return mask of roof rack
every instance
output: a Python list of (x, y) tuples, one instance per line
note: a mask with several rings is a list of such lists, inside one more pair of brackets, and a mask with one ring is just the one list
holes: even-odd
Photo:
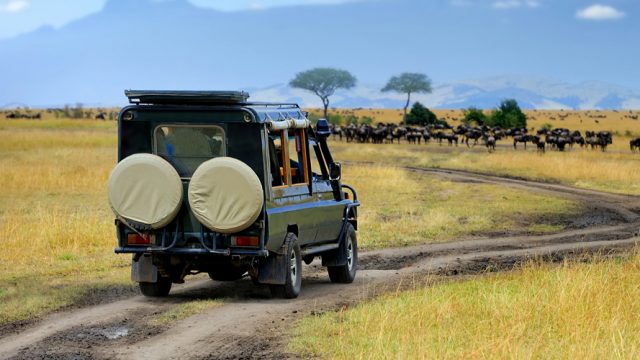
[(172, 105), (183, 104), (198, 104), (202, 105), (215, 104), (245, 104), (250, 95), (246, 92), (242, 91), (165, 91), (143, 90), (125, 90), (125, 94), (128, 98), (131, 104), (168, 104)]

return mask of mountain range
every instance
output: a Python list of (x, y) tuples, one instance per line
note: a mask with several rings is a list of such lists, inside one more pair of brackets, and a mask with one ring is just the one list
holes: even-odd
[[(440, 84), (436, 84), (431, 94), (413, 94), (412, 99), (432, 108), (455, 109), (474, 107), (486, 109), (495, 108), (503, 99), (515, 98), (523, 109), (640, 109), (640, 91), (601, 82), (588, 82), (577, 84), (569, 84), (551, 79), (532, 77), (503, 76)], [(369, 108), (402, 108), (406, 100), (406, 95), (379, 92), (383, 85), (359, 84), (354, 89), (338, 90), (331, 100), (331, 107), (352, 108), (360, 107)], [(315, 95), (303, 90), (290, 88), (285, 83), (269, 87), (249, 89), (253, 99), (294, 102), (314, 107), (321, 107), (321, 103)]]
[[(460, 36), (460, 43), (453, 47), (438, 35), (450, 26), (445, 18), (457, 16), (456, 20), (469, 22), (482, 35), (484, 22), (476, 16), (445, 14), (431, 2), (412, 0), (349, 2), (337, 5), (284, 7), (257, 11), (222, 12), (195, 6), (186, 0), (108, 0), (102, 11), (72, 22), (60, 28), (45, 27), (13, 38), (0, 40), (0, 107), (22, 106), (47, 107), (81, 102), (88, 106), (122, 105), (125, 101), (123, 90), (127, 88), (145, 89), (247, 89), (255, 101), (294, 101), (306, 106), (320, 106), (320, 101), (312, 94), (285, 85), (297, 72), (318, 66), (334, 66), (352, 71), (361, 80), (356, 88), (335, 93), (331, 107), (403, 107), (405, 98), (404, 94), (382, 93), (378, 91), (389, 77), (403, 71), (428, 68), (429, 52), (450, 53), (444, 62), (463, 69), (464, 53), (455, 49), (471, 46), (481, 47), (493, 41), (504, 41), (488, 33), (476, 40)], [(435, 82), (433, 94), (415, 94), (413, 99), (435, 108), (495, 107), (503, 98), (516, 98), (523, 108), (553, 108), (576, 109), (599, 108), (640, 108), (640, 91), (601, 82), (570, 83), (546, 78), (521, 76), (484, 76), (471, 80)], [(407, 52), (417, 40), (430, 46), (425, 51), (417, 49)], [(436, 78), (453, 78), (442, 70), (430, 75)], [(425, 23), (423, 15), (437, 12), (441, 15)], [(526, 68), (528, 62), (523, 58), (520, 62)]]

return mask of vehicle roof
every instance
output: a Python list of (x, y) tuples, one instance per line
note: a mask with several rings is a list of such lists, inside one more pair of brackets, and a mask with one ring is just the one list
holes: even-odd
[(125, 95), (128, 97), (130, 104), (144, 106), (163, 105), (186, 106), (200, 106), (213, 107), (217, 106), (246, 108), (254, 111), (259, 122), (274, 121), (278, 121), (290, 119), (306, 119), (307, 117), (297, 104), (293, 103), (261, 102), (248, 102), (249, 93), (242, 91), (190, 91), (168, 90), (125, 90)]

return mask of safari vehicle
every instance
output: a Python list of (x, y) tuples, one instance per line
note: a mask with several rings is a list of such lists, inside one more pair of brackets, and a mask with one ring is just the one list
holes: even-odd
[(255, 284), (267, 284), (275, 297), (294, 298), (300, 294), (302, 262), (309, 264), (317, 257), (321, 258), (332, 282), (351, 283), (355, 278), (358, 262), (356, 233), (358, 200), (355, 189), (341, 183), (341, 165), (334, 161), (326, 141), (331, 132), (325, 119), (319, 120), (314, 131), (306, 114), (296, 104), (248, 103), (248, 94), (244, 92), (125, 91), (131, 105), (122, 109), (118, 118), (118, 163), (111, 173), (108, 182), (109, 201), (116, 218), (118, 244), (115, 253), (133, 254), (132, 280), (138, 282), (142, 293), (147, 296), (167, 296), (173, 283), (183, 283), (185, 276), (205, 272), (214, 280), (231, 281), (249, 275)]

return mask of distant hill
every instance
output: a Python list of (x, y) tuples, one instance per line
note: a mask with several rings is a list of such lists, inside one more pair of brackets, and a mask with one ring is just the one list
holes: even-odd
[[(466, 108), (473, 106), (485, 109), (495, 108), (505, 98), (515, 98), (524, 109), (640, 109), (640, 91), (636, 91), (619, 86), (597, 82), (591, 82), (579, 84), (568, 84), (548, 79), (517, 77), (495, 77), (491, 78), (435, 85), (433, 94), (414, 94), (411, 98), (433, 108), (454, 109)], [(367, 108), (402, 108), (406, 99), (405, 95), (378, 92), (382, 85), (359, 84), (355, 89), (338, 91), (332, 99), (331, 106), (346, 108), (362, 107)], [(296, 102), (315, 107), (321, 107), (321, 102), (311, 93), (297, 89), (293, 89), (283, 84), (260, 89), (251, 89), (252, 99)]]
[[(122, 105), (125, 101), (122, 89), (247, 89), (252, 91), (252, 99), (297, 101), (310, 106), (320, 106), (314, 96), (279, 84), (285, 83), (297, 72), (317, 66), (334, 66), (369, 75), (355, 90), (338, 92), (331, 106), (352, 107), (401, 107), (405, 96), (378, 92), (382, 82), (400, 71), (430, 68), (426, 60), (442, 58), (445, 63), (458, 61), (455, 68), (465, 67), (465, 46), (489, 47), (493, 42), (508, 41), (500, 38), (504, 32), (487, 29), (481, 16), (435, 6), (433, 1), (407, 0), (354, 2), (338, 5), (286, 7), (264, 10), (226, 13), (194, 6), (186, 0), (109, 0), (102, 11), (73, 22), (59, 29), (47, 27), (10, 39), (0, 40), (0, 107), (10, 104), (27, 104), (31, 106), (58, 106), (80, 102), (88, 106)], [(526, 108), (640, 108), (640, 92), (602, 83), (566, 84), (551, 80), (505, 77), (435, 84), (434, 94), (413, 97), (431, 107), (460, 108), (471, 106), (492, 108), (503, 98), (515, 98)], [(454, 47), (439, 35), (445, 31), (459, 31), (447, 18), (452, 17), (476, 30), (478, 37), (471, 39), (461, 34)], [(439, 16), (424, 21), (425, 14), (437, 12)], [(526, 56), (517, 60), (523, 67), (528, 68)], [(380, 53), (391, 54), (392, 58), (382, 57)], [(443, 72), (431, 76), (446, 76)], [(421, 46), (414, 46), (417, 38)]]

